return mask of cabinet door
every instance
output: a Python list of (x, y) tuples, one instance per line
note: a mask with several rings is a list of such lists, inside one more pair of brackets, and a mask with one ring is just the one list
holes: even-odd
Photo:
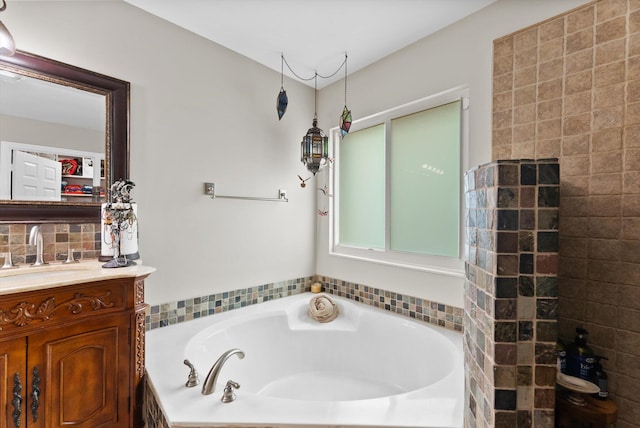
[(38, 371), (40, 379), (39, 403), (30, 402), (31, 407), (38, 407), (37, 413), (29, 414), (27, 424), (28, 428), (43, 427), (52, 428), (72, 426), (78, 428), (117, 427), (128, 427), (130, 378), (129, 359), (129, 318), (126, 314), (106, 317), (97, 317), (92, 320), (51, 329), (47, 331), (29, 336), (28, 372)]
[(26, 418), (26, 401), (25, 397), (28, 392), (26, 370), (26, 338), (4, 341), (0, 341), (0, 426), (12, 428), (24, 427)]

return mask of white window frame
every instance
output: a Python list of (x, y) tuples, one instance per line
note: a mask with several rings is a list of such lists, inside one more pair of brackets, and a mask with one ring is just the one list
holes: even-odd
[(459, 204), (460, 209), (459, 218), (459, 253), (457, 257), (447, 257), (397, 251), (390, 249), (390, 230), (389, 226), (390, 200), (388, 196), (390, 191), (390, 166), (389, 157), (390, 145), (386, 143), (385, 164), (385, 249), (368, 249), (338, 244), (339, 230), (339, 185), (339, 167), (340, 163), (338, 145), (340, 141), (340, 131), (338, 127), (330, 129), (329, 133), (331, 150), (334, 156), (332, 168), (324, 168), (329, 187), (333, 192), (334, 197), (329, 198), (329, 255), (427, 272), (460, 278), (464, 278), (464, 185), (463, 174), (468, 168), (469, 136), (469, 89), (465, 85), (427, 97), (354, 121), (349, 132), (361, 130), (383, 123), (385, 124), (385, 141), (389, 138), (391, 120), (456, 101), (461, 101), (461, 118), (460, 130), (461, 144)]

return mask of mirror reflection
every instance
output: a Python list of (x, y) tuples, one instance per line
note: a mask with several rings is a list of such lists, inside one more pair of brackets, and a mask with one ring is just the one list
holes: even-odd
[(106, 95), (70, 86), (15, 73), (7, 70), (0, 70), (0, 200), (29, 201), (58, 201), (99, 203), (104, 199), (105, 179), (106, 116), (107, 102)]

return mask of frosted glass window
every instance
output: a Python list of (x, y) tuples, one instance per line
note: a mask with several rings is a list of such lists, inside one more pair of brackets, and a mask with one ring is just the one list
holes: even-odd
[(339, 174), (340, 178), (339, 203), (339, 227), (340, 231), (339, 238), (340, 244), (366, 248), (385, 249), (385, 127), (383, 123), (375, 126), (357, 131), (353, 131), (343, 138), (339, 145)]
[(461, 255), (462, 220), (461, 211), (461, 192), (462, 174), (467, 164), (469, 104), (468, 87), (457, 87), (354, 121), (348, 135), (341, 139), (339, 127), (330, 131), (336, 163), (332, 169), (334, 197), (330, 218), (330, 254), (404, 268), (417, 269), (455, 277), (463, 277), (464, 265)]
[(391, 120), (390, 149), (390, 250), (442, 256), (457, 257), (459, 253), (459, 236), (460, 222), (459, 218), (460, 163), (460, 100), (451, 103)]

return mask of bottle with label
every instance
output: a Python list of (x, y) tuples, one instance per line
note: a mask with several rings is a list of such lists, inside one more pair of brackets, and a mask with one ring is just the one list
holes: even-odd
[(608, 397), (608, 379), (607, 375), (604, 371), (602, 366), (600, 362), (603, 359), (607, 360), (607, 358), (599, 355), (594, 356), (595, 359), (592, 382), (599, 387), (599, 392), (593, 395), (597, 398), (601, 400), (606, 400)]
[(567, 352), (566, 347), (563, 341), (558, 339), (557, 344), (557, 352), (558, 364), (558, 368), (560, 372), (566, 374), (567, 372)]
[(575, 329), (577, 334), (574, 342), (569, 347), (567, 351), (567, 374), (573, 376), (589, 381), (591, 381), (593, 376), (593, 370), (595, 362), (594, 352), (588, 347), (585, 336), (589, 333), (583, 328), (579, 327)]

